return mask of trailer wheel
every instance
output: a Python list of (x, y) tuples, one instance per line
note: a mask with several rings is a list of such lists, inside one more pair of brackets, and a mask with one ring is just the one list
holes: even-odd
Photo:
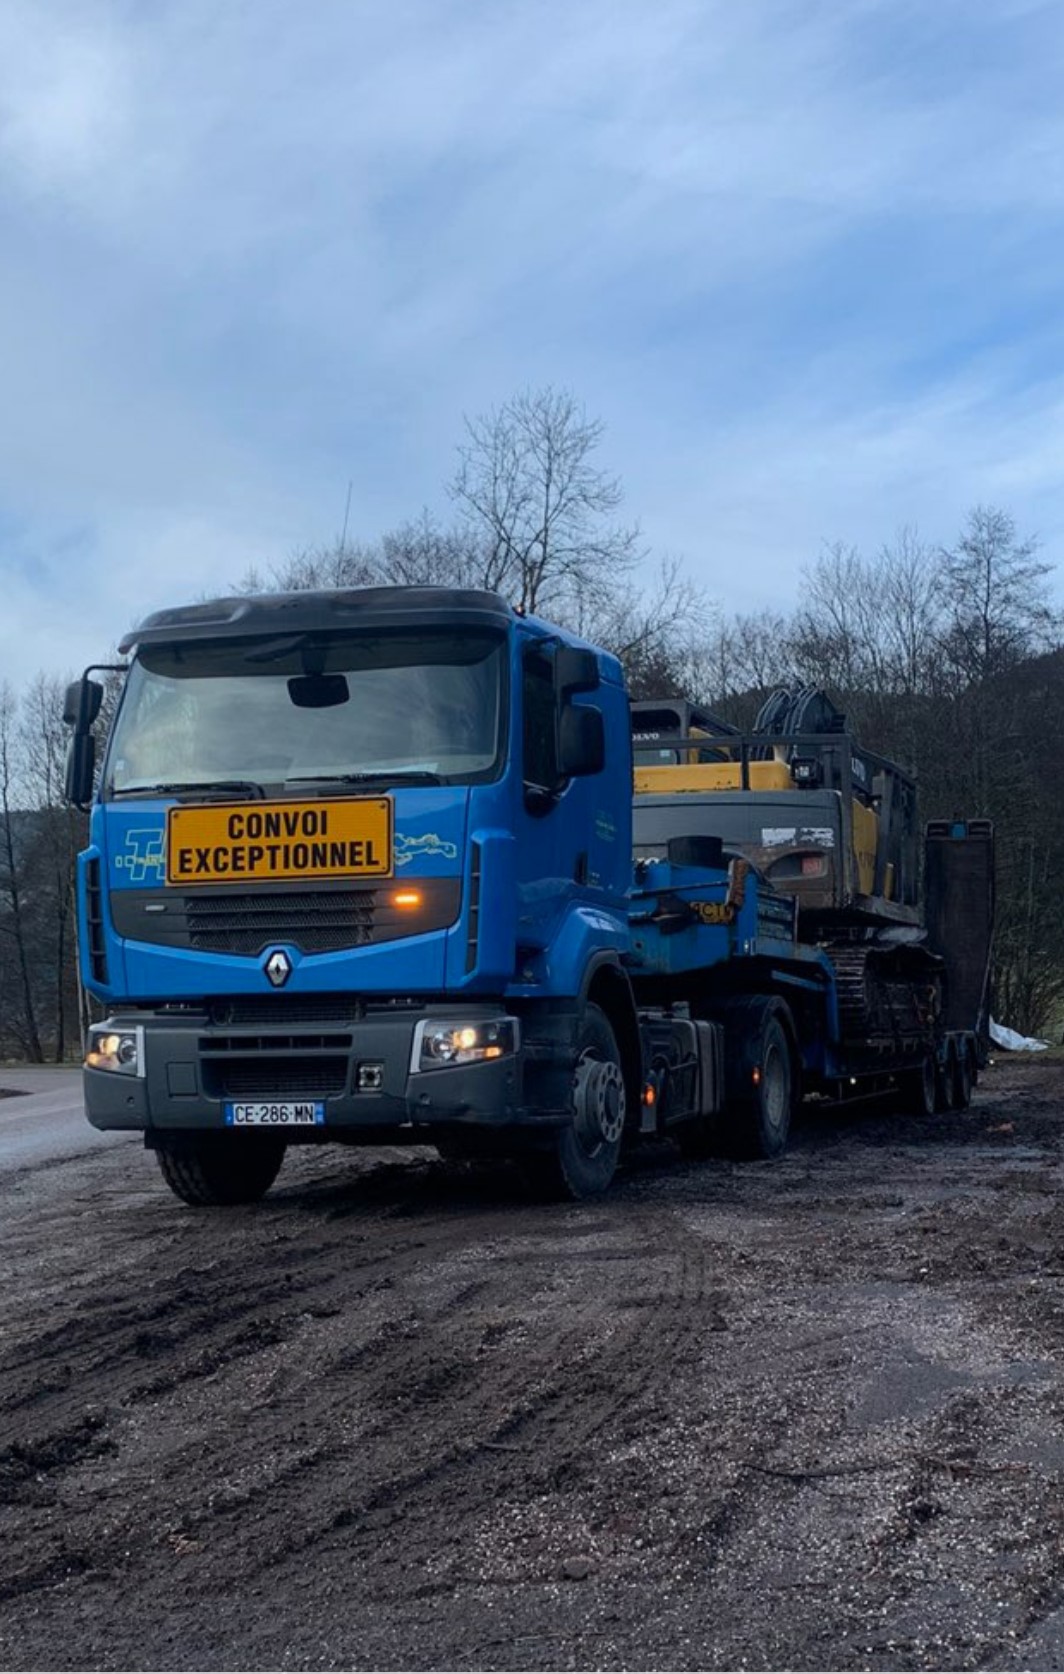
[(178, 1198), (194, 1207), (244, 1204), (259, 1201), (277, 1178), (285, 1153), (285, 1141), (274, 1134), (223, 1132), (166, 1136), (157, 1140), (156, 1155), (164, 1180)]
[(934, 1055), (929, 1051), (917, 1068), (903, 1072), (898, 1078), (899, 1099), (898, 1108), (900, 1113), (929, 1118), (936, 1110), (937, 1074)]
[(954, 1108), (956, 1064), (955, 1052), (952, 1043), (947, 1046), (945, 1063), (935, 1062), (935, 1098), (934, 1109), (936, 1114), (943, 1114)]
[(796, 1095), (796, 1080), (788, 1032), (784, 1021), (789, 1015), (782, 1001), (752, 996), (728, 1008), (724, 1021), (727, 1089), (724, 1135), (730, 1154), (744, 1159), (773, 1158), (782, 1154), (786, 1146)]
[(617, 1167), (626, 1115), (626, 1097), (622, 1058), (614, 1031), (605, 1013), (591, 1002), (585, 1006), (578, 1037), (571, 1096), (572, 1122), (558, 1132), (552, 1150), (529, 1155), (530, 1172), (549, 1195), (580, 1200), (601, 1194), (609, 1187)]
[(952, 1094), (951, 1105), (955, 1110), (966, 1110), (970, 1107), (973, 1083), (973, 1072), (972, 1059), (966, 1041), (958, 1041), (953, 1061)]

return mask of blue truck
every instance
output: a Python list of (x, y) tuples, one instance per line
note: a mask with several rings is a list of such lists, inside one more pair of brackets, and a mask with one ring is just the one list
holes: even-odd
[[(94, 739), (105, 691), (94, 667), (68, 689), (65, 718), (73, 730), (66, 794), (91, 813), (77, 892), (80, 977), (106, 1015), (89, 1029), (84, 1070), (86, 1113), (97, 1128), (141, 1131), (173, 1192), (196, 1206), (256, 1201), (271, 1187), (291, 1143), (434, 1144), (446, 1156), (510, 1155), (540, 1187), (578, 1199), (605, 1191), (627, 1144), (671, 1134), (687, 1152), (777, 1156), (800, 1098), (886, 1091), (919, 1105), (966, 1102), (978, 1056), (976, 1016), (948, 1019), (940, 999), (950, 979), (948, 949), (902, 950), (890, 980), (912, 991), (883, 1037), (857, 1039), (832, 951), (799, 935), (799, 903), (680, 796), (649, 796), (652, 833), (634, 861), (632, 716), (618, 660), (485, 591), (391, 587), (222, 599), (154, 613), (121, 643), (123, 682), (101, 762)], [(960, 825), (939, 833), (945, 854), (971, 851), (974, 833)]]

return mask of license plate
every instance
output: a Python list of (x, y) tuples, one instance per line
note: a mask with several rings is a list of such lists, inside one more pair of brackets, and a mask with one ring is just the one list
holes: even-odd
[(243, 804), (176, 805), (167, 810), (166, 881), (171, 886), (265, 883), (353, 878), (391, 877), (393, 868), (392, 802), (390, 798), (359, 798)]
[(309, 1126), (325, 1124), (325, 1107), (323, 1101), (298, 1101), (260, 1102), (230, 1102), (225, 1104), (225, 1121), (228, 1126)]

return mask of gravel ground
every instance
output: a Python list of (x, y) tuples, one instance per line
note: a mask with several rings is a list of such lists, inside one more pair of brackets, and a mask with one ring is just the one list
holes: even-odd
[(1064, 1668), (1064, 1226), (1061, 1219), (1064, 1063), (1042, 1059), (990, 1069), (969, 1113), (922, 1124), (869, 1112), (807, 1120), (779, 1165), (682, 1164), (668, 1146), (632, 1161), (608, 1200), (589, 1206), (537, 1206), (508, 1173), (446, 1167), (430, 1153), (302, 1151), (292, 1157), (261, 1208), (195, 1213), (168, 1196), (150, 1158), (129, 1146), (10, 1174), (0, 1188), (4, 1294), (0, 1354), (0, 1666), (10, 1669), (646, 1668)]

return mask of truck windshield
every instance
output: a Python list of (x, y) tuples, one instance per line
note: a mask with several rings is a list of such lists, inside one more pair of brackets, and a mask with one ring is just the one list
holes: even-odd
[(104, 795), (187, 789), (283, 790), (290, 785), (321, 787), (370, 780), (470, 783), (493, 778), (498, 770), (502, 740), (502, 638), (488, 631), (440, 631), (219, 642), (143, 648), (132, 665), (110, 744), (104, 778)]

